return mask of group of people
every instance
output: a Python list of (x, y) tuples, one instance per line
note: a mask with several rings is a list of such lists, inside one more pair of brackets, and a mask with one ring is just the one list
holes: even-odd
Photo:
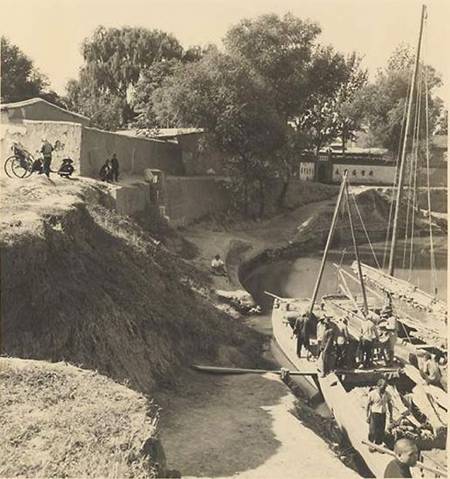
[[(41, 141), (41, 147), (39, 151), (42, 155), (42, 158), (38, 158), (33, 162), (31, 171), (39, 174), (43, 174), (50, 178), (52, 158), (53, 153), (58, 146), (59, 141), (58, 139), (53, 146), (45, 137)], [(75, 169), (73, 165), (73, 160), (70, 158), (63, 158), (60, 166), (58, 170), (52, 172), (56, 172), (60, 176), (64, 178), (70, 178)]]
[(107, 159), (100, 169), (99, 174), (100, 179), (109, 183), (114, 182), (118, 182), (119, 176), (119, 162), (115, 152), (110, 159)]
[[(301, 358), (303, 349), (307, 350), (306, 358), (319, 357), (321, 364), (321, 371), (325, 376), (332, 368), (356, 367), (369, 369), (373, 367), (375, 356), (389, 366), (393, 364), (394, 358), (394, 349), (397, 338), (397, 320), (389, 309), (384, 309), (379, 316), (373, 313), (369, 313), (366, 319), (361, 322), (359, 341), (355, 342), (350, 337), (348, 327), (348, 318), (344, 316), (335, 321), (331, 321), (331, 317), (324, 313), (318, 320), (314, 314), (302, 314), (297, 317), (293, 326), (293, 333), (297, 338), (297, 355)], [(317, 347), (314, 355), (311, 345), (311, 337), (316, 337)]]

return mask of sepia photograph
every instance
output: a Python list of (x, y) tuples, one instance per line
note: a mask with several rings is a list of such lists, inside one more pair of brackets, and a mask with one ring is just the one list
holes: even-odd
[(447, 221), (450, 1), (441, 0), (0, 0), (0, 305), (0, 478), (137, 479), (170, 478), (273, 479), (447, 478), (448, 378), (447, 325), (448, 229)]

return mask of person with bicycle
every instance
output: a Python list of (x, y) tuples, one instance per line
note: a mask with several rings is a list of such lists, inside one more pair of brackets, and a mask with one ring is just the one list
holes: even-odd
[(54, 151), (54, 147), (46, 140), (48, 139), (43, 138), (42, 141), (42, 145), (40, 151), (42, 153), (43, 157), (42, 167), (42, 171), (49, 179), (51, 169), (52, 153)]

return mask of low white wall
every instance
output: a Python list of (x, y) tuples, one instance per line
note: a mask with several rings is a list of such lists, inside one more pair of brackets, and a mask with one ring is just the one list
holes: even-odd
[(348, 170), (348, 176), (351, 182), (355, 184), (378, 184), (393, 185), (395, 174), (395, 165), (356, 165), (335, 163), (332, 168), (332, 181), (338, 184), (341, 180), (345, 170)]

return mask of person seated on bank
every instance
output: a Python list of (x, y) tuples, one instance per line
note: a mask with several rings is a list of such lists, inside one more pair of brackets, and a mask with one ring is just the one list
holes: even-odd
[[(379, 445), (383, 444), (385, 439), (386, 417), (386, 413), (388, 413), (390, 422), (392, 421), (392, 414), (393, 410), (392, 399), (390, 395), (387, 391), (387, 383), (385, 379), (379, 379), (376, 387), (369, 392), (366, 410), (367, 416), (367, 421), (369, 424), (369, 433), (368, 437), (369, 441)], [(373, 448), (368, 449), (373, 452)]]
[(113, 176), (112, 178), (113, 173), (112, 169), (111, 162), (108, 158), (100, 169), (99, 174), (101, 181), (112, 182)]
[(442, 374), (439, 365), (434, 356), (427, 352), (424, 355), (424, 360), (422, 365), (421, 370), (422, 375), (428, 384), (438, 386), (438, 388), (441, 384), (441, 380)]
[(218, 254), (212, 259), (211, 264), (211, 269), (213, 273), (213, 274), (221, 276), (227, 276), (227, 271), (226, 273), (225, 265), (219, 254)]
[(416, 465), (418, 458), (418, 449), (416, 444), (411, 440), (406, 438), (402, 438), (395, 443), (394, 448), (395, 458), (390, 461), (387, 466), (384, 473), (384, 478), (412, 478), (410, 467), (414, 467)]

